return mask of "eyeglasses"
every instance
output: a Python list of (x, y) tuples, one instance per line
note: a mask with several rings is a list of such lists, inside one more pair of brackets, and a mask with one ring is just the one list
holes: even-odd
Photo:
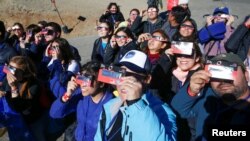
[(137, 16), (139, 14), (134, 14), (132, 13), (129, 15), (133, 16)]
[(194, 29), (195, 28), (191, 25), (183, 24), (182, 23), (181, 28), (191, 29), (190, 30)]
[(46, 29), (46, 28), (42, 30), (42, 33), (46, 35), (54, 35), (55, 31), (50, 29)]
[(126, 39), (127, 37), (128, 36), (122, 35), (115, 35), (115, 39)]
[(159, 12), (155, 9), (148, 9), (147, 12), (150, 13), (155, 12)]
[(168, 41), (162, 37), (161, 36), (151, 35), (153, 36), (150, 35), (151, 40), (160, 41), (160, 42), (164, 42), (168, 43)]
[(175, 57), (177, 57), (181, 58), (182, 57), (186, 58), (193, 59), (195, 58), (195, 54), (194, 53), (191, 55), (179, 54), (175, 54)]
[(20, 31), (22, 29), (18, 28), (12, 28), (13, 31)]
[(102, 29), (107, 31), (109, 28), (100, 26), (99, 27), (98, 25), (97, 30), (102, 30)]
[(24, 71), (23, 70), (10, 65), (7, 66), (7, 67), (9, 71), (13, 74), (18, 73), (23, 73)]
[(51, 46), (50, 48), (53, 50), (56, 50), (60, 47), (58, 46)]

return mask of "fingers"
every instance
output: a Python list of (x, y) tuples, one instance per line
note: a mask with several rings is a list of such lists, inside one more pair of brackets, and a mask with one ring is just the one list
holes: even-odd
[(166, 55), (174, 55), (173, 50), (173, 48), (168, 48), (170, 49), (166, 49), (165, 52)]
[(198, 94), (203, 87), (205, 86), (205, 84), (209, 82), (211, 75), (210, 73), (203, 70), (196, 72), (191, 76), (190, 83), (190, 89), (193, 93)]
[(120, 95), (123, 100), (134, 100), (140, 98), (142, 91), (142, 84), (133, 77), (122, 77), (122, 81), (117, 85), (117, 89)]
[(146, 34), (141, 34), (138, 39), (139, 44), (140, 43), (148, 40), (152, 38), (150, 34), (148, 33), (144, 33)]

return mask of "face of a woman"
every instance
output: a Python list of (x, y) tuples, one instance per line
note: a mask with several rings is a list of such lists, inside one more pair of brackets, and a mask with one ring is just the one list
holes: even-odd
[(112, 5), (110, 9), (109, 9), (111, 13), (116, 13), (117, 11), (117, 7), (114, 5)]
[(162, 49), (166, 47), (166, 43), (165, 43), (162, 41), (160, 40), (164, 40), (164, 39), (160, 33), (156, 32), (152, 34), (152, 38), (148, 41), (148, 48), (150, 52), (153, 51), (151, 52), (155, 51), (153, 52), (158, 52)]
[(16, 77), (17, 81), (21, 81), (23, 79), (23, 75), (24, 71), (21, 67), (21, 66), (13, 62), (10, 62), (8, 66), (9, 68), (13, 70), (14, 74), (12, 74)]
[(51, 49), (51, 53), (52, 57), (57, 58), (59, 56), (60, 52), (59, 44), (57, 42), (53, 42), (50, 48)]
[(14, 25), (16, 26), (13, 26), (13, 30), (14, 34), (18, 37), (22, 37), (23, 33), (23, 31), (18, 25)]
[(118, 46), (120, 47), (124, 46), (127, 42), (128, 38), (127, 34), (122, 31), (118, 32), (115, 36), (115, 39), (117, 43)]
[(180, 29), (179, 33), (180, 31), (180, 33), (183, 37), (187, 37), (191, 36), (194, 31), (194, 27), (190, 21), (188, 21), (184, 22), (183, 24), (181, 24)]
[(200, 59), (194, 56), (187, 57), (181, 56), (177, 57), (176, 58), (176, 62), (178, 67), (183, 71), (187, 71), (191, 70), (194, 66), (199, 60)]
[(35, 39), (35, 44), (40, 44), (43, 38), (43, 36), (41, 32), (37, 33), (36, 33), (34, 37)]
[(101, 23), (97, 28), (98, 33), (99, 37), (104, 37), (108, 36), (109, 32), (109, 28), (107, 24), (105, 23)]
[(132, 21), (134, 21), (138, 15), (139, 14), (135, 11), (131, 11), (130, 16), (129, 14), (129, 19)]

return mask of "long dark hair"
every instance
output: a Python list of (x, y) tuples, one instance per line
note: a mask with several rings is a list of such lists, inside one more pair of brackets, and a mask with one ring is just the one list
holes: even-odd
[(120, 13), (120, 6), (118, 5), (116, 4), (118, 3), (112, 2), (110, 3), (109, 4), (107, 7), (108, 10), (110, 10), (112, 6), (116, 6), (117, 10), (116, 14), (117, 13)]
[(36, 77), (36, 68), (32, 60), (25, 56), (15, 56), (11, 58), (10, 62), (17, 64), (23, 72), (22, 77), (23, 75), (23, 80), (21, 82), (22, 84), (19, 92), (21, 97), (28, 99), (31, 99), (32, 97), (29, 87), (33, 82)]
[(133, 40), (135, 40), (135, 38), (131, 30), (127, 27), (121, 27), (117, 29), (115, 33), (116, 36), (117, 34), (117, 33), (122, 31), (123, 32), (127, 34), (127, 36)]
[(67, 40), (63, 38), (58, 38), (53, 41), (59, 44), (59, 48), (61, 56), (60, 56), (61, 58), (60, 59), (64, 61), (65, 64), (69, 64), (71, 60), (75, 59), (74, 58), (71, 48), (71, 47)]
[(90, 61), (88, 62), (83, 65), (82, 64), (81, 71), (81, 72), (90, 76), (92, 76), (93, 80), (96, 81), (97, 89), (94, 93), (94, 94), (98, 94), (100, 92), (104, 92), (107, 88), (108, 85), (104, 83), (97, 81), (98, 75), (99, 70), (101, 67), (102, 66), (100, 62), (92, 61)]
[[(174, 41), (178, 41), (193, 42), (197, 42), (198, 36), (197, 25), (195, 21), (196, 20), (191, 19), (193, 18), (187, 18), (189, 19), (185, 19), (178, 27), (178, 32), (177, 32), (173, 35), (173, 39)], [(188, 21), (191, 22), (191, 23), (194, 28), (193, 33), (192, 32), (191, 36), (187, 37), (183, 37), (180, 33), (179, 30), (180, 32), (181, 25), (185, 23), (186, 22)]]

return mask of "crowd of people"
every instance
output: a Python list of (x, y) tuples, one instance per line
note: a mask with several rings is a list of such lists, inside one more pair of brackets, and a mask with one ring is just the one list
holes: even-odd
[(232, 26), (234, 19), (228, 7), (215, 7), (213, 14), (206, 17), (206, 24), (199, 30), (195, 21), (191, 16), (191, 10), (188, 6), (188, 0), (179, 0), (178, 4), (169, 10), (160, 13), (158, 6), (163, 4), (158, 1), (148, 1), (147, 10), (131, 9), (127, 19), (125, 19), (118, 4), (113, 2), (109, 3), (105, 12), (101, 14), (96, 29), (99, 37), (94, 41), (91, 54), (88, 62), (81, 64), (81, 58), (76, 47), (70, 45), (68, 41), (61, 37), (62, 31), (60, 26), (57, 22), (40, 21), (35, 24), (30, 24), (25, 29), (21, 23), (15, 23), (10, 27), (5, 27), (4, 22), (0, 20), (0, 136), (7, 130), (10, 141), (55, 141), (64, 134), (64, 141), (136, 141), (140, 140), (147, 141), (186, 141), (215, 140), (212, 136), (213, 128), (228, 130), (246, 130), (250, 125), (250, 93), (249, 89), (250, 71), (250, 15), (246, 16), (245, 20), (236, 28)]

